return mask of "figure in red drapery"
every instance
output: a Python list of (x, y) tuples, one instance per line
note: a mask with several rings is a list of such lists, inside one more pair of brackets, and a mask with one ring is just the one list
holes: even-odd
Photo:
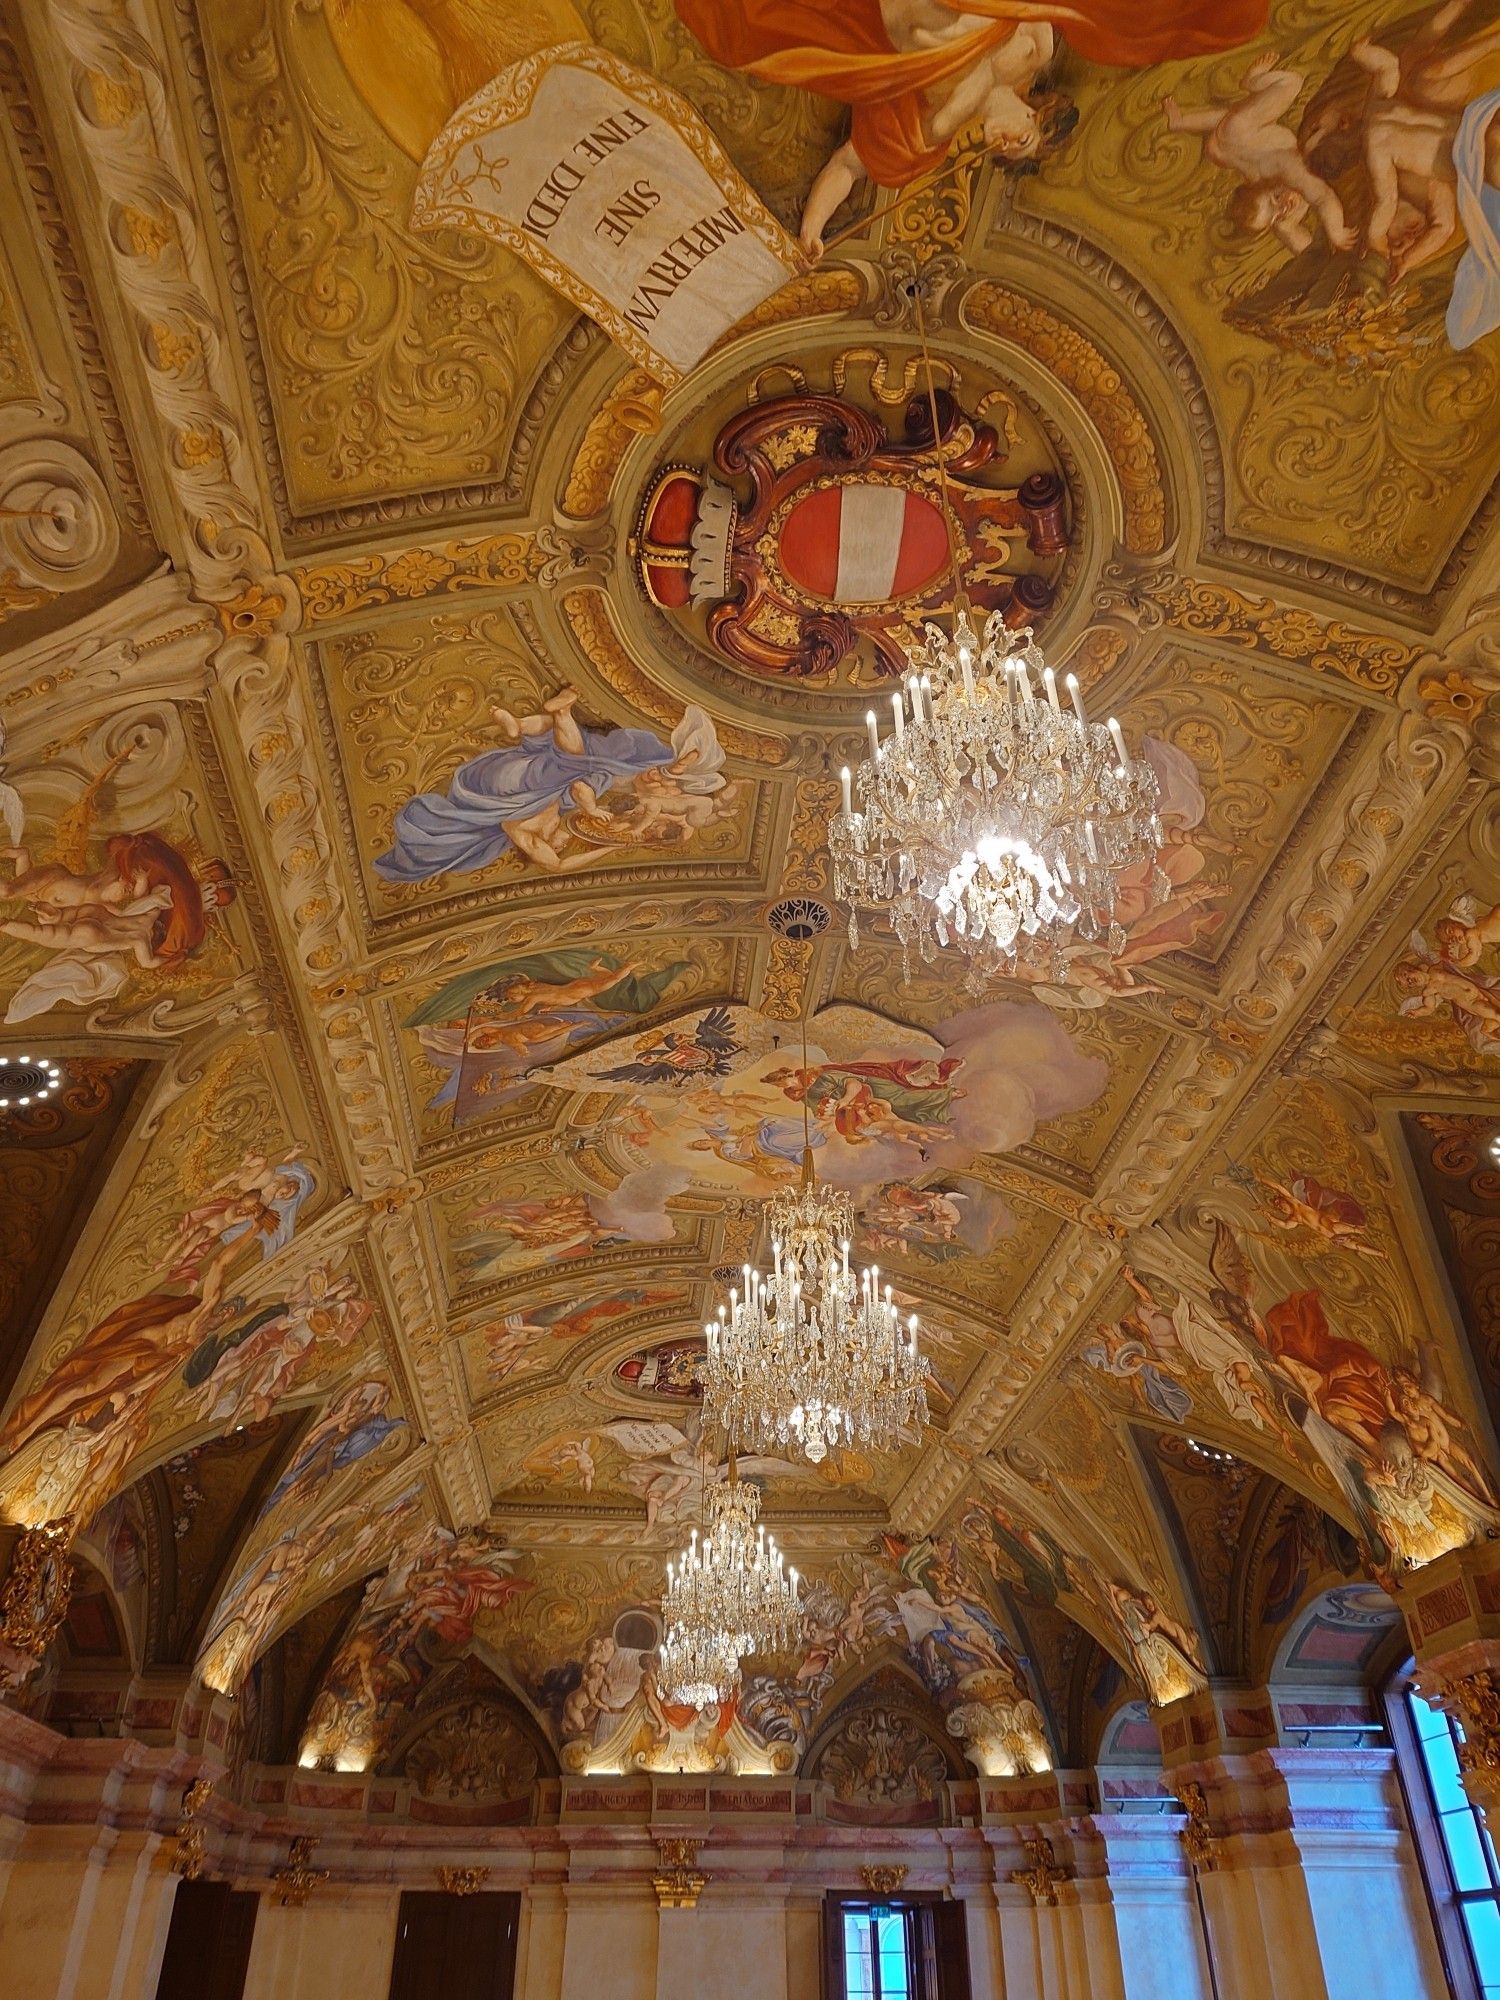
[(1383, 1433), (1393, 1414), (1390, 1375), (1384, 1364), (1360, 1343), (1331, 1333), (1318, 1293), (1304, 1292), (1293, 1295), (1266, 1311), (1264, 1345), (1317, 1412), (1369, 1458), (1378, 1455)]
[(841, 0), (833, 7), (811, 0), (676, 0), (677, 13), (709, 54), (722, 65), (838, 100), (852, 107), (852, 133), (815, 181), (803, 219), (803, 241), (816, 254), (827, 219), (862, 175), (891, 188), (903, 186), (941, 163), (960, 130), (982, 126), (985, 145), (1013, 162), (1038, 156), (1059, 128), (1059, 99), (1037, 94), (1038, 80), (1053, 58), (1058, 32), (1087, 60), (1132, 67), (1216, 52), (1254, 38), (1265, 26), (1268, 0), (1077, 0), (1071, 6), (1032, 0)]

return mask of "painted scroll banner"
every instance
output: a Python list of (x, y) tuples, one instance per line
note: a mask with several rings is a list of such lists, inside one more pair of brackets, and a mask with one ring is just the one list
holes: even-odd
[(604, 50), (576, 41), (540, 51), (504, 70), (469, 101), (432, 143), (414, 197), (412, 224), (425, 229), (457, 224), (485, 235), (523, 257), (665, 387), (679, 381), (731, 326), (807, 266), (801, 252), (727, 158), (699, 115), (679, 95)]

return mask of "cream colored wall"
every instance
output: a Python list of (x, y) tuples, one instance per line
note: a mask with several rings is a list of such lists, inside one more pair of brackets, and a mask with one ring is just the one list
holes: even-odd
[(0, 1882), (0, 1992), (6, 2000), (133, 2000), (154, 1994), (176, 1881), (161, 1864), (159, 1838), (92, 1828), (13, 1828)]
[(258, 1909), (243, 2000), (377, 2000), (388, 1991), (400, 1893), (396, 1888), (328, 1887), (319, 1890), (304, 1907), (282, 1907), (273, 1897), (263, 1895)]

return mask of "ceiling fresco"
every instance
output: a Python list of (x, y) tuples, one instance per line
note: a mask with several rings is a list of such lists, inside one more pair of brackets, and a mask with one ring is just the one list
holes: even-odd
[[(1079, 0), (1052, 19), (1004, 0), (537, 0), (103, 0), (0, 4), (0, 1054), (60, 1062), (59, 1097), (0, 1117), (0, 1529), (69, 1522), (79, 1605), (30, 1701), (165, 1738), (191, 1689), (223, 1702), (241, 1765), (380, 1773), (415, 1818), (501, 1824), (557, 1772), (803, 1768), (853, 1821), (920, 1820), (952, 1777), (1140, 1758), (1141, 1717), (1208, 1682), (1369, 1657), (1402, 1574), (1499, 1528), (1500, 626), (1494, 481), (1500, 468), (1500, 0)], [(1055, 968), (974, 982), (957, 962), (919, 965), (834, 900), (826, 826), (904, 647), (962, 586), (1118, 716), (1161, 791), (1161, 870), (1124, 877), (1118, 949), (1076, 941)], [(663, 1569), (731, 1465), (702, 1408), (703, 1330), (805, 1147), (855, 1206), (859, 1249), (922, 1320), (932, 1424), (893, 1450), (741, 1456), (806, 1593), (801, 1628), (721, 1709), (674, 1708), (656, 1681)], [(106, 1658), (152, 1682), (98, 1708)], [(484, 1783), (454, 1775), (482, 1737)]]

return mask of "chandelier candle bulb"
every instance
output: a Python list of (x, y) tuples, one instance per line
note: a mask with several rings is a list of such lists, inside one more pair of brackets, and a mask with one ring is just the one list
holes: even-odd
[(1061, 717), (1061, 708), (1056, 683), (1055, 672), (1049, 664), (1043, 671), (1043, 682), (1048, 701), (1055, 715)]
[(901, 692), (898, 690), (891, 695), (895, 735), (898, 746), (904, 742), (905, 726), (904, 704)]
[(1087, 730), (1087, 719), (1080, 686), (1077, 676), (1069, 671), (1065, 683), (1074, 713), (1081, 730)]
[(1117, 718), (1112, 716), (1108, 719), (1107, 726), (1118, 756), (1122, 771), (1129, 772), (1130, 761), (1121, 728)]
[(870, 749), (870, 755), (872, 763), (878, 762), (880, 755), (880, 746), (877, 723), (876, 713), (872, 710), (866, 713), (866, 720)]
[(841, 768), (842, 811), (847, 818), (852, 812), (851, 772), (848, 766)]
[(973, 649), (969, 644), (961, 643), (958, 650), (962, 680), (966, 701), (972, 705), (975, 697), (975, 686), (973, 674)]

